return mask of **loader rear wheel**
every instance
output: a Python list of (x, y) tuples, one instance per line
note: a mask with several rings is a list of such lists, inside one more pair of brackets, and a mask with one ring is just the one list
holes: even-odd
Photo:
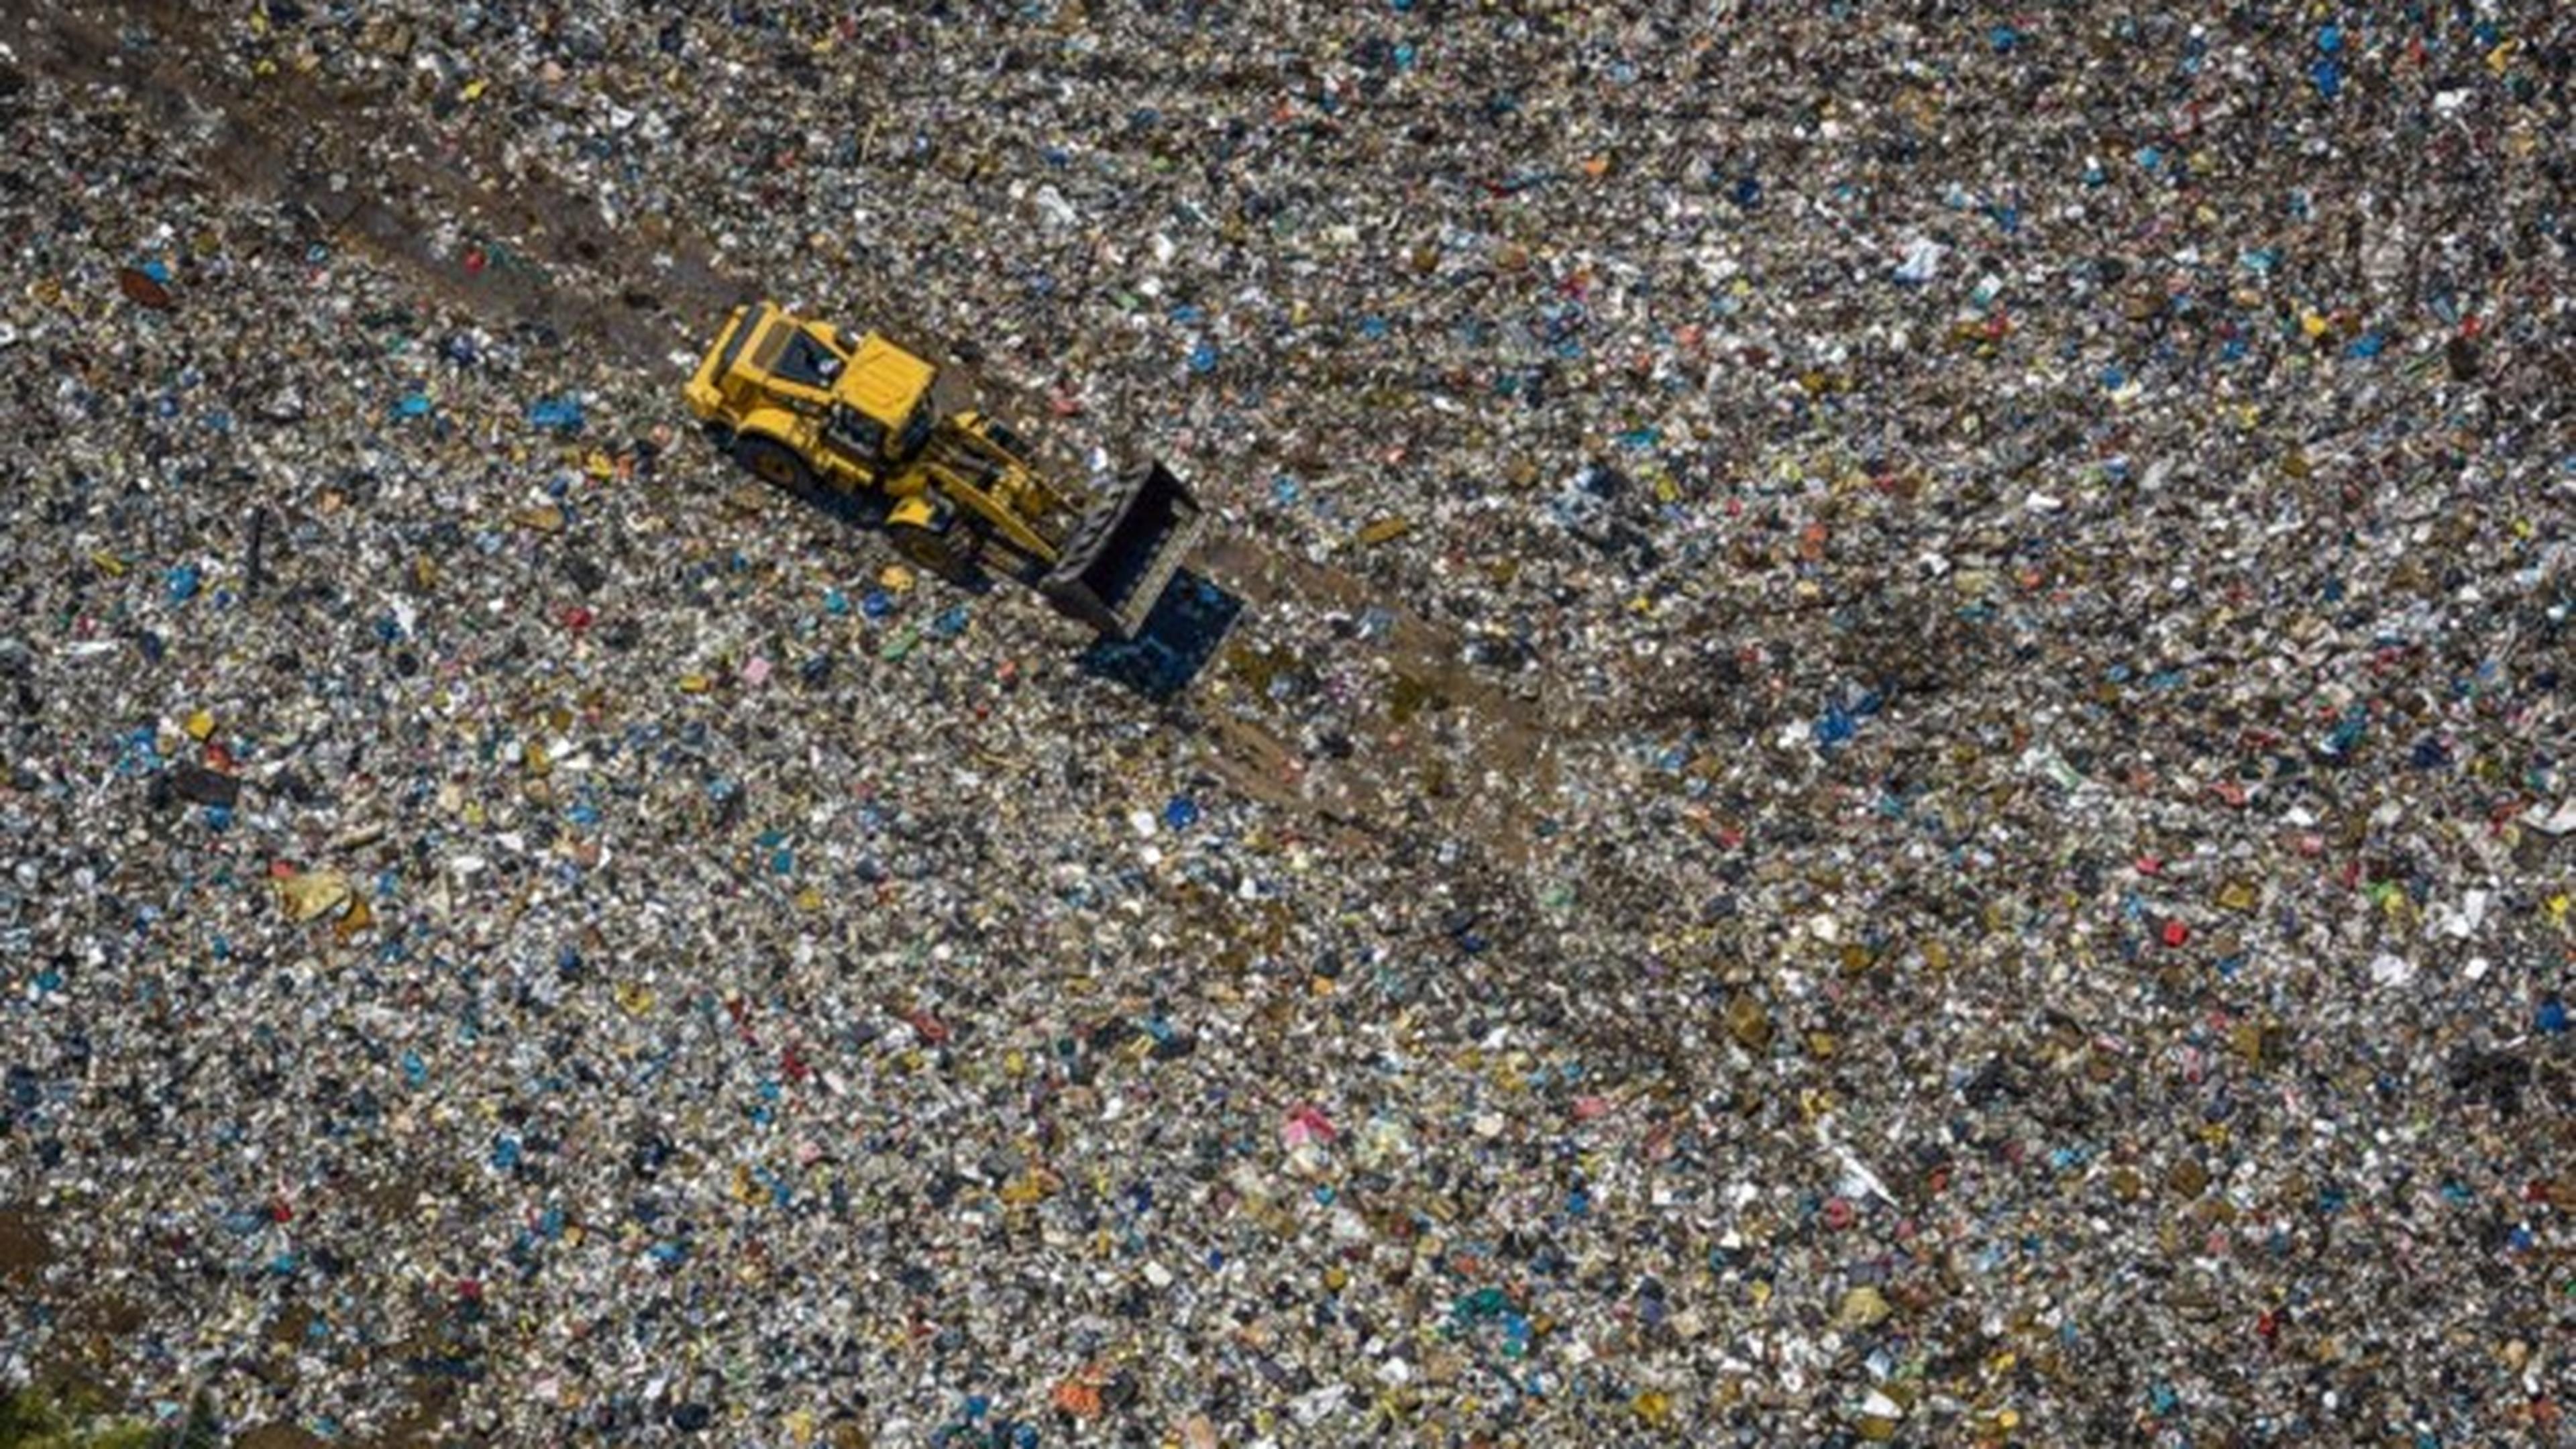
[(954, 531), (942, 532), (914, 524), (899, 523), (888, 526), (889, 541), (896, 552), (915, 567), (959, 586), (970, 586), (977, 581), (977, 569), (967, 542)]
[(794, 492), (811, 489), (813, 481), (812, 469), (793, 450), (774, 440), (764, 437), (749, 436), (738, 439), (733, 455), (743, 467), (766, 483)]

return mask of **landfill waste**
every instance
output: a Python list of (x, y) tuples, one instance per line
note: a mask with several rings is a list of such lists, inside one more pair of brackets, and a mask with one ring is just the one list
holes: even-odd
[[(2569, 1437), (2576, 836), (2569, 7), (1705, 7), (1241, 0), (1229, 5), (56, 4), (0, 26), (12, 278), (0, 294), (12, 524), (0, 537), (0, 1380), (176, 1436), (206, 1420), (242, 1444), (2557, 1444)], [(671, 401), (719, 319), (754, 296), (886, 329), (1092, 486), (1142, 456), (1190, 480), (1211, 527), (1134, 640), (1101, 640), (1021, 589), (971, 593), (895, 566), (852, 520), (740, 479)]]

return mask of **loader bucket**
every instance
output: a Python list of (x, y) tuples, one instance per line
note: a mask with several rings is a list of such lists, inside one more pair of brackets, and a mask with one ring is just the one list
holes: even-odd
[(1040, 589), (1061, 611), (1094, 627), (1103, 635), (1122, 640), (1134, 637), (1195, 542), (1203, 523), (1200, 506), (1177, 477), (1155, 461), (1133, 471), (1102, 491), (1068, 539), (1056, 565), (1040, 583)]

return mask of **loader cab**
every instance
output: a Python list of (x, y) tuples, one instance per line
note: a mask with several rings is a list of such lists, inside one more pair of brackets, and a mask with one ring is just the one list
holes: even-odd
[(827, 392), (843, 369), (844, 359), (836, 349), (809, 327), (781, 325), (775, 328), (774, 354), (766, 369), (772, 377), (799, 386)]
[(830, 390), (832, 409), (826, 432), (838, 443), (846, 439), (876, 465), (899, 468), (917, 458), (935, 427), (933, 396), (936, 367), (872, 333), (851, 349)]
[(831, 326), (799, 319), (770, 303), (738, 309), (704, 357), (686, 389), (688, 403), (701, 421), (737, 426), (757, 408), (783, 408), (815, 421), (827, 442), (855, 461), (872, 468), (906, 465), (919, 454), (936, 426), (931, 396), (938, 376), (935, 366), (871, 332), (850, 345)]

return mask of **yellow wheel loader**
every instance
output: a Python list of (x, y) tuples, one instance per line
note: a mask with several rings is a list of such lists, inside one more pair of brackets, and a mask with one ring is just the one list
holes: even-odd
[(1097, 496), (1057, 482), (1035, 467), (1023, 439), (975, 410), (939, 416), (932, 401), (937, 368), (872, 332), (848, 342), (838, 330), (765, 303), (734, 310), (686, 386), (687, 405), (715, 446), (764, 481), (802, 495), (828, 489), (872, 505), (896, 551), (916, 567), (955, 583), (972, 584), (988, 573), (1006, 574), (1036, 588), (1061, 611), (1113, 638), (1134, 638), (1196, 539), (1203, 522), (1199, 505), (1181, 482), (1158, 462), (1148, 463)]

